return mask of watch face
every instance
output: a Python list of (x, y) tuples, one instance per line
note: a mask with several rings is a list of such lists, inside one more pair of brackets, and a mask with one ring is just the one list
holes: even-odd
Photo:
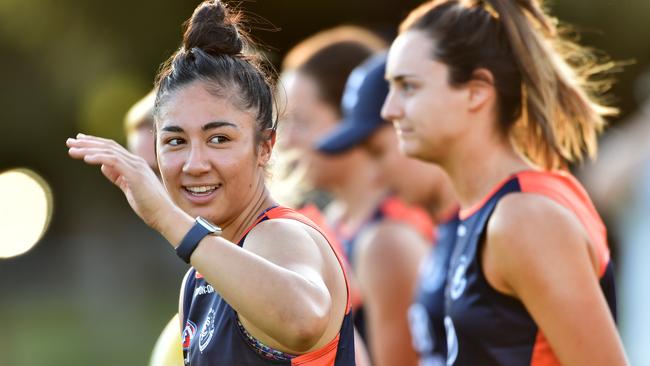
[(199, 216), (196, 218), (196, 222), (198, 223), (204, 227), (213, 234), (217, 235), (221, 233), (221, 228), (216, 225), (213, 224), (207, 220)]

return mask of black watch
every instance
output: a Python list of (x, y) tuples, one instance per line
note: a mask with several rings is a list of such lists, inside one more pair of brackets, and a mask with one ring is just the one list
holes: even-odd
[(187, 263), (190, 264), (190, 257), (202, 239), (208, 235), (220, 235), (222, 231), (221, 228), (213, 224), (207, 220), (199, 216), (195, 218), (195, 223), (193, 226), (184, 237), (176, 250), (177, 255)]

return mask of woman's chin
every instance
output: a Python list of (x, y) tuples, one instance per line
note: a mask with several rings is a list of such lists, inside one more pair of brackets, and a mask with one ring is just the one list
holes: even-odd
[(400, 139), (400, 151), (405, 155), (411, 158), (420, 159), (421, 159), (422, 155), (422, 152), (418, 144), (414, 141), (409, 139), (409, 140)]

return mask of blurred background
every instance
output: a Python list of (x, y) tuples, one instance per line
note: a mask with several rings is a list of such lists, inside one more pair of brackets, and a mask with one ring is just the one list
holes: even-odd
[[(157, 233), (151, 231), (131, 212), (120, 191), (107, 182), (98, 170), (68, 158), (64, 140), (79, 131), (109, 137), (124, 143), (123, 118), (129, 107), (150, 90), (157, 67), (174, 51), (181, 39), (181, 23), (190, 16), (198, 1), (0, 0), (0, 130), (6, 138), (0, 149), (0, 191), (0, 365), (145, 365), (158, 335), (177, 307), (178, 287), (186, 267)], [(643, 102), (650, 93), (650, 78), (642, 75), (650, 68), (650, 0), (573, 0), (551, 3), (554, 14), (581, 29), (583, 42), (606, 52), (613, 60), (635, 61), (618, 74), (613, 94), (622, 116), (611, 120), (610, 135), (639, 120)], [(321, 29), (341, 24), (361, 24), (392, 38), (400, 20), (421, 1), (355, 0), (261, 0), (241, 2), (240, 6), (257, 17), (255, 36), (269, 47), (270, 59), (278, 66), (285, 52), (299, 40)], [(626, 269), (621, 250), (618, 211), (604, 208), (619, 268)], [(47, 225), (47, 199), (54, 203), (49, 228), (32, 249), (10, 250), (18, 239), (31, 235), (37, 240), (42, 226)], [(43, 178), (30, 185), (32, 173), (9, 177), (7, 170), (26, 167)], [(624, 300), (638, 308), (645, 303), (641, 293), (629, 290)], [(638, 343), (650, 344), (650, 339), (626, 336), (626, 347)], [(632, 322), (625, 312), (630, 306), (622, 306), (623, 329)]]

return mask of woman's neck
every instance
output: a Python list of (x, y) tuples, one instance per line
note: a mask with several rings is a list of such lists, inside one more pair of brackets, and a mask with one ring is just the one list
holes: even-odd
[(265, 185), (264, 179), (260, 179), (249, 203), (239, 215), (235, 219), (228, 223), (223, 225), (222, 230), (223, 230), (222, 237), (233, 242), (240, 239), (244, 235), (246, 231), (258, 218), (266, 209), (276, 204), (270, 195)]
[(381, 201), (387, 195), (387, 190), (379, 181), (373, 171), (374, 165), (360, 167), (354, 176), (344, 182), (337, 188), (332, 190), (334, 201), (327, 207), (326, 214), (329, 221), (345, 228), (349, 228), (353, 229), (364, 223), (374, 212)]
[(452, 180), (459, 202), (461, 209), (465, 209), (479, 202), (490, 193), (495, 186), (517, 172), (533, 169), (534, 168), (520, 156), (509, 143), (503, 143), (490, 145), (484, 144), (478, 144), (468, 145), (478, 147), (473, 149), (465, 149), (462, 154), (457, 154), (449, 160), (453, 160), (443, 165)]
[[(445, 182), (437, 193), (436, 196), (429, 205), (424, 205), (423, 207), (427, 212), (436, 224), (442, 223), (448, 220), (456, 214), (459, 209), (459, 205), (457, 196), (451, 182)], [(446, 176), (445, 179), (449, 179)]]

